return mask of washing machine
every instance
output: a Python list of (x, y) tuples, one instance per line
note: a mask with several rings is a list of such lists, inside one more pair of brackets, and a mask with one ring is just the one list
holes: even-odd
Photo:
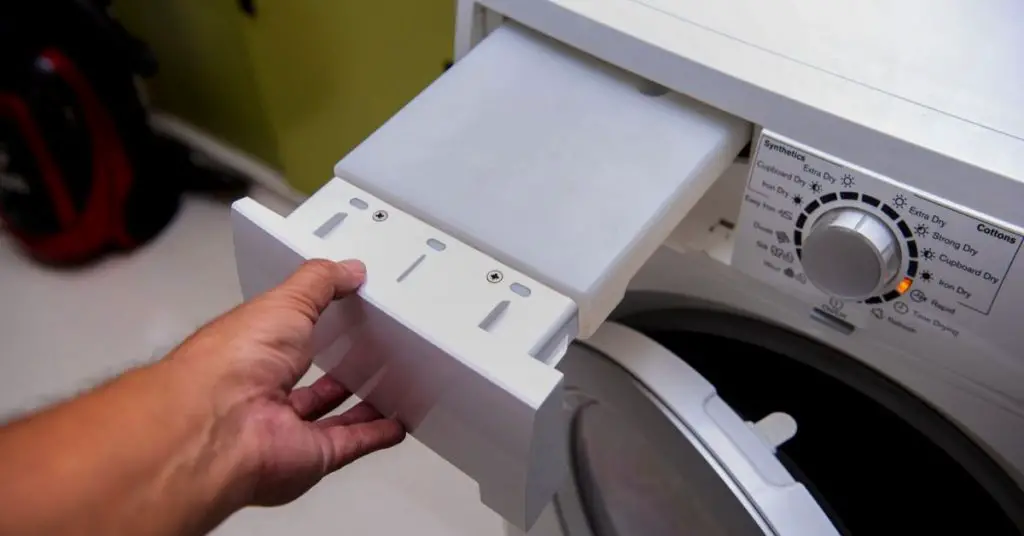
[[(870, 324), (900, 322), (916, 327), (889, 302), (881, 319), (873, 317), (865, 330), (838, 324), (826, 312), (734, 268), (742, 198), (748, 186), (749, 164), (734, 165), (638, 273), (621, 305), (591, 339), (575, 343), (559, 366), (566, 375), (570, 477), (529, 534), (551, 536), (651, 534), (879, 534), (936, 533), (1018, 534), (1024, 530), (1024, 499), (1019, 480), (1021, 425), (1016, 411), (1001, 404), (965, 370), (955, 372), (935, 364), (939, 353), (920, 354), (881, 342)], [(953, 356), (968, 351), (942, 339)], [(914, 316), (922, 302), (911, 299)]]
[(828, 535), (951, 532), (1014, 534), (1024, 532), (1024, 341), (1017, 321), (1024, 312), (1024, 267), (1017, 255), (1024, 239), (1024, 110), (1015, 91), (1024, 81), (1015, 23), (1023, 13), (1017, 2), (953, 3), (938, 11), (930, 2), (792, 2), (768, 7), (749, 0), (464, 0), (459, 2), (455, 65), (336, 165), (330, 182), (290, 215), (277, 215), (248, 198), (232, 205), (241, 290), (248, 298), (272, 287), (308, 258), (361, 258), (370, 275), (356, 297), (330, 305), (314, 330), (315, 362), (480, 484), (481, 501), (508, 520), (510, 532), (544, 536), (702, 534)]

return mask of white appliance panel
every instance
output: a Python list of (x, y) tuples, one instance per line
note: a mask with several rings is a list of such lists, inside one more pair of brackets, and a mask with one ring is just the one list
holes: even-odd
[[(457, 66), (336, 166), (336, 178), (286, 219), (246, 200), (236, 204), (236, 253), (247, 298), (271, 286), (304, 259), (364, 257), (372, 275), (356, 301), (328, 316), (359, 319), (350, 330), (318, 327), (318, 361), (372, 402), (397, 415), (421, 440), (480, 483), (482, 500), (522, 529), (532, 525), (566, 472), (559, 408), (565, 395), (557, 366), (571, 338), (597, 333), (626, 288), (666, 293), (681, 300), (695, 299), (781, 325), (860, 360), (915, 393), (965, 430), (1021, 483), (1024, 470), (1024, 362), (1018, 355), (1024, 282), (1017, 256), (1024, 234), (1018, 200), (1024, 197), (1024, 122), (1011, 90), (1024, 76), (1004, 46), (979, 65), (964, 50), (937, 53), (949, 43), (981, 43), (980, 25), (998, 12), (957, 10), (916, 18), (909, 6), (880, 10), (849, 6), (844, 12), (860, 29), (810, 51), (796, 32), (774, 34), (804, 4), (792, 1), (767, 9), (768, 18), (731, 16), (756, 10), (744, 0), (708, 5), (657, 0), (461, 0)], [(914, 21), (918, 33), (964, 23), (959, 39), (928, 36), (896, 56), (885, 42), (873, 42), (845, 56), (847, 48)], [(750, 121), (765, 128), (755, 140), (748, 173), (737, 182), (716, 178), (746, 141)], [(625, 359), (621, 365), (670, 399), (677, 369), (646, 368)], [(746, 498), (768, 506), (793, 479), (747, 466), (763, 479)], [(827, 3), (794, 19), (822, 40), (838, 30), (840, 22), (808, 26), (838, 9)], [(780, 534), (825, 526), (801, 513)], [(716, 457), (742, 450), (734, 437), (708, 447)], [(860, 291), (866, 269), (869, 294), (843, 300), (821, 289)], [(938, 67), (941, 56), (975, 77), (961, 80)], [(822, 235), (850, 241), (858, 248), (820, 249)], [(996, 43), (1012, 40), (1003, 20), (988, 29)], [(724, 207), (739, 208), (739, 218), (704, 218)], [(422, 364), (401, 361), (418, 347), (427, 357)], [(806, 254), (821, 262), (810, 276), (804, 268)], [(553, 38), (501, 22), (504, 16)], [(369, 358), (353, 351), (353, 341), (366, 343)], [(656, 93), (645, 78), (677, 92)]]
[[(743, 197), (732, 266), (781, 289), (855, 329), (866, 330), (902, 350), (927, 356), (931, 362), (984, 385), (993, 401), (1024, 415), (1024, 361), (1017, 352), (1022, 342), (1016, 326), (1021, 300), (1021, 263), (1014, 263), (1023, 240), (1020, 230), (827, 155), (766, 130), (757, 143)], [(822, 215), (841, 207), (868, 213), (884, 223), (898, 240), (901, 260), (898, 273), (877, 295), (861, 300), (842, 300), (819, 290), (803, 270), (802, 253), (809, 235)]]

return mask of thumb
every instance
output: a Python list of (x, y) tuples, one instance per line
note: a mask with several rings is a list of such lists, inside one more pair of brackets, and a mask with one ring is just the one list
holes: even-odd
[(324, 309), (333, 301), (354, 293), (365, 280), (366, 272), (365, 264), (357, 260), (348, 260), (337, 262), (321, 259), (313, 259), (307, 261), (286, 280), (271, 292), (282, 296), (295, 303), (297, 309), (315, 322)]

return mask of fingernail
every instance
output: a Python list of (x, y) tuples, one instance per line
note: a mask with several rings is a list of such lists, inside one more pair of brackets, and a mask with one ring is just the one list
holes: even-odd
[(366, 269), (365, 265), (361, 261), (354, 259), (350, 259), (339, 262), (338, 264), (342, 266), (353, 274), (362, 276), (366, 274)]

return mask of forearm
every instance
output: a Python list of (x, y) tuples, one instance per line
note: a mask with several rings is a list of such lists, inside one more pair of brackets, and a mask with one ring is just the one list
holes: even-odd
[(173, 362), (163, 362), (130, 373), (84, 396), (0, 429), (0, 534), (196, 534), (205, 532), (244, 503), (233, 483), (242, 469), (233, 457), (230, 442), (212, 407), (211, 394), (200, 378), (190, 378)]
[(245, 504), (280, 505), (295, 499), (330, 473), (366, 454), (398, 444), (406, 434), (401, 425), (362, 403), (335, 417), (319, 419), (343, 403), (352, 394), (327, 375), (308, 387), (293, 388), (312, 363), (308, 352), (317, 317), (330, 303), (354, 292), (365, 279), (365, 267), (356, 261), (337, 262), (309, 261), (280, 286), (218, 318), (194, 334), (163, 361), (129, 373), (81, 397), (0, 428), (0, 534), (173, 535), (202, 535)]

